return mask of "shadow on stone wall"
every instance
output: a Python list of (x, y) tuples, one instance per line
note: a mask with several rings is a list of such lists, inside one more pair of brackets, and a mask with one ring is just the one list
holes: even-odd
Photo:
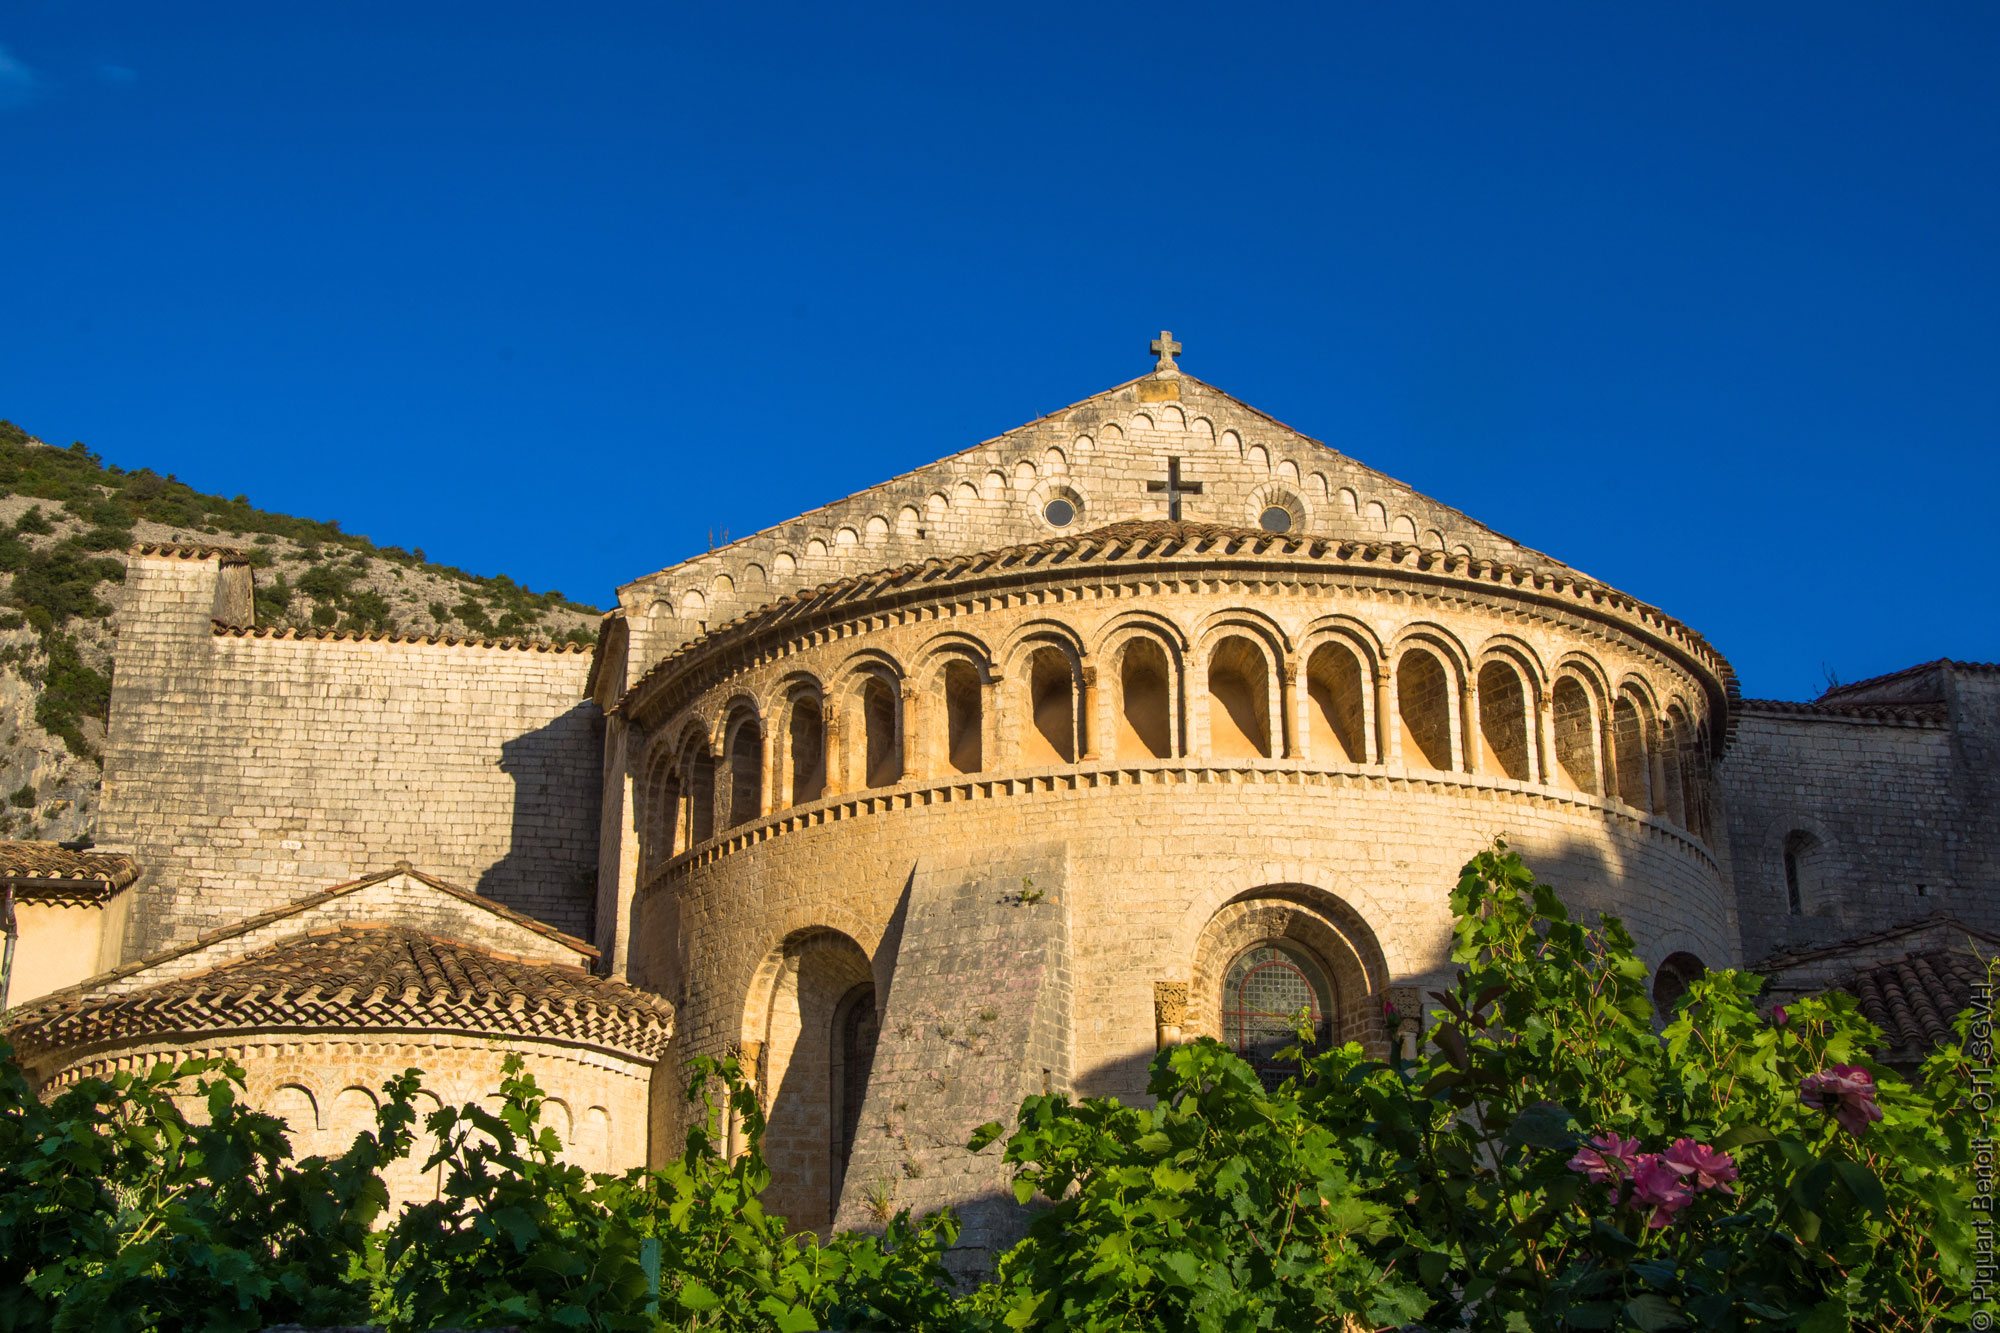
[(585, 939), (593, 937), (602, 736), (601, 715), (594, 701), (582, 700), (556, 719), (502, 744), (499, 766), (513, 781), (508, 852), (481, 874), (475, 889), (482, 895)]

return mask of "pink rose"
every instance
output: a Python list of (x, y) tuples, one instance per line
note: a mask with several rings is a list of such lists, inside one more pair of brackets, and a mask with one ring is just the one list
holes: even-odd
[(1870, 1074), (1863, 1068), (1853, 1065), (1834, 1065), (1828, 1069), (1805, 1078), (1800, 1085), (1801, 1098), (1808, 1106), (1831, 1113), (1846, 1132), (1857, 1137), (1863, 1134), (1868, 1124), (1882, 1120), (1884, 1114), (1876, 1101), (1876, 1087)]
[(1699, 1144), (1689, 1138), (1678, 1138), (1661, 1156), (1662, 1161), (1695, 1191), (1717, 1189), (1726, 1194), (1734, 1192), (1731, 1184), (1738, 1176), (1738, 1170), (1729, 1154), (1705, 1144)]
[(1614, 1185), (1632, 1176), (1639, 1146), (1637, 1138), (1622, 1138), (1614, 1134), (1600, 1134), (1592, 1137), (1585, 1146), (1580, 1147), (1567, 1164), (1570, 1169), (1581, 1174), (1594, 1183)]
[(1652, 1211), (1648, 1226), (1655, 1229), (1665, 1227), (1692, 1200), (1692, 1192), (1679, 1173), (1659, 1154), (1648, 1153), (1638, 1156), (1633, 1172), (1634, 1202)]
[(1771, 1010), (1771, 1017), (1774, 1025), (1782, 1027), (1788, 1023), (1788, 1014), (1785, 1005), (1778, 1005)]

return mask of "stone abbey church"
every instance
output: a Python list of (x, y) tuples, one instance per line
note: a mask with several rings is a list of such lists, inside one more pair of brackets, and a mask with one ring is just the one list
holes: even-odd
[[(1906, 1060), (1937, 1037), (2000, 929), (2000, 666), (1935, 661), (1796, 703), (1740, 699), (1728, 661), (1690, 625), (1501, 534), (1181, 372), (1167, 334), (1148, 374), (895, 479), (624, 586), (593, 649), (273, 630), (253, 622), (251, 566), (229, 549), (143, 546), (129, 556), (97, 849), (5, 846), (19, 943), (7, 1035), (45, 1087), (176, 1053), (226, 1053), (307, 1151), (338, 1147), (371, 1117), (380, 1083), (412, 1064), (444, 1100), (490, 1093), (507, 1052), (524, 1055), (576, 1160), (618, 1170), (677, 1152), (688, 1056), (736, 1054), (766, 1103), (773, 1207), (807, 1228), (870, 1226), (891, 1209), (959, 1205), (974, 1249), (1007, 1232), (1012, 1205), (997, 1152), (965, 1153), (968, 1131), (1044, 1089), (1138, 1097), (1160, 1044), (1205, 1033), (1230, 1043), (1275, 1078), (1291, 1015), (1308, 1009), (1323, 1039), (1414, 1043), (1449, 960), (1448, 890), (1465, 858), (1502, 835), (1573, 902), (1626, 920), (1669, 997), (1702, 967), (1759, 966), (1782, 992), (1850, 988)], [(409, 1166), (395, 1186), (407, 1196), (436, 1187)]]

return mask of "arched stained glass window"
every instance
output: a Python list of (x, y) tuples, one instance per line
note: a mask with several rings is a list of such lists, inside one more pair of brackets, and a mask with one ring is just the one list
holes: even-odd
[(1272, 941), (1255, 945), (1237, 957), (1226, 973), (1222, 1011), (1224, 1041), (1251, 1064), (1267, 1087), (1299, 1073), (1298, 1060), (1278, 1058), (1281, 1051), (1300, 1046), (1299, 1030), (1303, 1024), (1314, 1035), (1306, 1049), (1322, 1049), (1330, 1043), (1332, 1023), (1330, 991), (1323, 968), (1308, 955), (1290, 944)]

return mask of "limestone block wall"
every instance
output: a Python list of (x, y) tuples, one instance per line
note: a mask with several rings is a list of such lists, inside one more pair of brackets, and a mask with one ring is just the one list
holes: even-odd
[(1992, 784), (1990, 761), (1967, 761), (1967, 747), (1982, 744), (1983, 732), (1958, 714), (1934, 720), (1835, 713), (1755, 704), (1740, 711), (1734, 738), (1716, 776), (1727, 823), (1729, 856), (1748, 963), (1780, 949), (1822, 944), (1938, 911), (1988, 929), (2000, 927), (1993, 844), (1996, 818), (1981, 789)]
[(719, 1053), (741, 1039), (759, 966), (788, 937), (820, 928), (844, 933), (890, 976), (899, 906), (913, 874), (959, 847), (987, 850), (997, 859), (1024, 844), (1059, 838), (1064, 846), (1074, 982), (1073, 1063), (1079, 1092), (1137, 1095), (1155, 1045), (1154, 982), (1192, 979), (1205, 926), (1227, 903), (1258, 895), (1311, 900), (1379, 955), (1384, 985), (1431, 985), (1442, 981), (1450, 950), (1448, 895), (1464, 860), (1501, 834), (1578, 907), (1622, 916), (1651, 964), (1682, 950), (1718, 966), (1736, 961), (1730, 906), (1715, 865), (1698, 842), (1666, 822), (1577, 794), (1530, 794), (1491, 779), (1375, 775), (1337, 767), (1315, 772), (1281, 764), (1167, 765), (938, 784), (829, 802), (736, 834), (641, 893), (634, 980), (675, 998), (682, 1051)]
[(406, 871), (396, 871), (332, 889), (294, 904), (295, 909), (244, 922), (240, 926), (123, 967), (101, 978), (90, 988), (93, 998), (114, 997), (213, 969), (285, 940), (320, 931), (392, 923), (440, 937), (462, 941), (512, 958), (588, 968), (590, 952), (578, 942), (535, 929), (529, 924), (465, 902)]
[[(588, 1170), (615, 1173), (646, 1164), (651, 1065), (597, 1051), (546, 1043), (453, 1034), (387, 1032), (362, 1036), (272, 1031), (132, 1043), (82, 1056), (52, 1077), (43, 1094), (49, 1096), (80, 1079), (148, 1069), (161, 1060), (224, 1057), (245, 1069), (247, 1103), (287, 1120), (295, 1155), (338, 1154), (361, 1132), (373, 1130), (383, 1084), (406, 1069), (421, 1070), (420, 1116), (443, 1105), (490, 1100), (498, 1093), (506, 1056), (517, 1053), (548, 1097), (543, 1120), (565, 1143), (565, 1158)], [(420, 1171), (436, 1141), (421, 1125), (412, 1156), (387, 1172), (393, 1204), (436, 1198), (441, 1173)], [(190, 1098), (188, 1111), (198, 1114), (200, 1106)]]
[[(1491, 587), (1468, 563), (1382, 567), (1355, 551), (1206, 536), (1167, 549), (1052, 546), (916, 588), (826, 593), (809, 614), (755, 618), (676, 657), (619, 701), (639, 856), (619, 895), (630, 979), (675, 1001), (681, 1054), (740, 1052), (766, 1099), (789, 1216), (818, 1217), (842, 1168), (839, 998), (872, 980), (883, 1033), (846, 1169), (844, 1218), (903, 1198), (983, 1209), (994, 1192), (966, 1164), (949, 1082), (962, 1062), (978, 1095), (1017, 1100), (1022, 1077), (1067, 1066), (1075, 1092), (1140, 1097), (1161, 1034), (1227, 1036), (1223, 976), (1244, 950), (1280, 938), (1325, 968), (1330, 1031), (1382, 1047), (1384, 1002), (1442, 982), (1449, 949), (1449, 893), (1464, 859), (1503, 836), (1581, 909), (1623, 916), (1651, 964), (1683, 952), (1715, 966), (1738, 962), (1733, 904), (1715, 851), (1707, 759), (1724, 690), (1717, 658), (1678, 627), (1591, 595)], [(1043, 983), (1051, 950), (1028, 929), (1054, 901), (1060, 901), (1063, 1059), (1045, 1056), (1043, 1009), (1000, 1001)], [(993, 873), (1030, 856), (1044, 869), (998, 885)], [(977, 1033), (977, 1059), (941, 1046)], [(790, 1108), (818, 1108), (816, 1141)]]
[[(620, 590), (620, 604), (631, 625), (634, 677), (674, 647), (769, 601), (828, 581), (901, 564), (1036, 540), (1125, 520), (1168, 517), (1168, 495), (1151, 487), (1167, 480), (1167, 458), (1180, 457), (1184, 479), (1203, 488), (1184, 497), (1181, 516), (1194, 521), (1255, 527), (1266, 509), (1278, 506), (1292, 515), (1292, 531), (1369, 541), (1396, 541), (1493, 560), (1561, 568), (1555, 561), (1187, 375), (1174, 374), (1136, 380), (772, 528), (635, 581)], [(1071, 502), (1076, 516), (1061, 529), (1044, 517), (1047, 503), (1060, 497)]]
[(129, 954), (141, 955), (404, 859), (577, 935), (590, 934), (601, 772), (597, 706), (584, 698), (587, 654), (509, 646), (276, 634), (248, 628), (248, 571), (225, 555), (139, 552), (129, 562), (108, 736), (101, 841), (135, 851), (145, 871)]

